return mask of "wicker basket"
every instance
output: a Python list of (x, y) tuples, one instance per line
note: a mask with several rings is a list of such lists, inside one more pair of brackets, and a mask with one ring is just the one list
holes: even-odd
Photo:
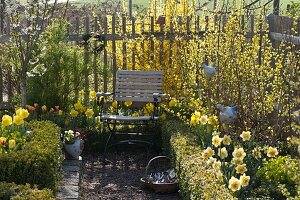
[(165, 172), (174, 170), (173, 166), (172, 166), (170, 158), (169, 158), (165, 156), (159, 156), (152, 158), (148, 163), (146, 170), (145, 177), (141, 179), (141, 183), (147, 187), (153, 189), (155, 192), (160, 193), (168, 193), (177, 192), (178, 188), (178, 184), (176, 179), (174, 178), (164, 182), (164, 181), (159, 182), (152, 179), (152, 175), (156, 173), (161, 172), (162, 178), (164, 173)]

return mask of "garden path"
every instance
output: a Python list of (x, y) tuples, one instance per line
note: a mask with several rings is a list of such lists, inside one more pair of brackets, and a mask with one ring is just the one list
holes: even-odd
[(83, 156), (82, 175), (80, 190), (80, 199), (85, 200), (135, 200), (179, 200), (180, 198), (178, 193), (168, 194), (157, 194), (150, 190), (141, 186), (140, 178), (144, 176), (147, 163), (153, 156), (149, 156), (145, 153), (135, 152), (124, 152), (117, 154), (112, 152), (107, 155), (107, 162), (104, 166), (101, 157), (89, 155)]

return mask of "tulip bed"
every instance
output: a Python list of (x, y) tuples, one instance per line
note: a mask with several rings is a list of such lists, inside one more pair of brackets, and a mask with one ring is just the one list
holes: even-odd
[(25, 184), (36, 185), (39, 189), (46, 188), (53, 190), (57, 189), (59, 178), (60, 180), (62, 158), (63, 158), (60, 136), (60, 128), (52, 122), (44, 121), (33, 121), (28, 124), (30, 131), (21, 149), (0, 154), (0, 182), (13, 182), (17, 184)]

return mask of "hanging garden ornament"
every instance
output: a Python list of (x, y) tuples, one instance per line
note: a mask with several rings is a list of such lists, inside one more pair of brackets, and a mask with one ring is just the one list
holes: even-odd
[(221, 104), (217, 104), (216, 106), (220, 111), (220, 121), (225, 124), (232, 124), (237, 118), (237, 106), (229, 107), (231, 106), (225, 106)]
[(207, 78), (212, 78), (216, 72), (216, 67), (214, 66), (209, 66), (204, 63), (201, 65), (201, 69), (202, 68), (204, 69), (204, 73)]

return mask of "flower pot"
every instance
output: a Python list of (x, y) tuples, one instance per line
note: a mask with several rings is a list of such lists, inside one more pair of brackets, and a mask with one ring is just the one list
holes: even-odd
[(83, 150), (84, 146), (83, 141), (80, 139), (76, 139), (74, 143), (72, 144), (66, 144), (64, 141), (63, 144), (64, 148), (67, 154), (66, 155), (67, 159), (79, 159), (79, 157), (81, 154)]

